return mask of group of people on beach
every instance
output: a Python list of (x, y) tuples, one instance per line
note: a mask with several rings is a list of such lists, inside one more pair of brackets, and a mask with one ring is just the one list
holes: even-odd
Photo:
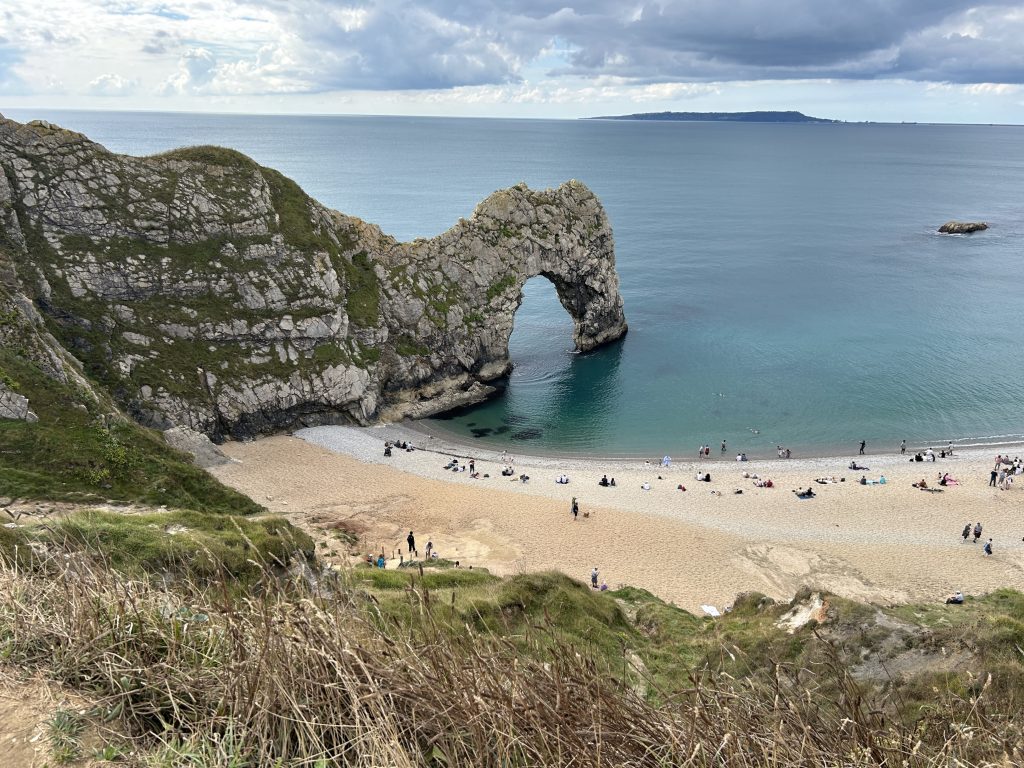
[(393, 448), (407, 452), (412, 452), (415, 450), (413, 445), (404, 440), (400, 441), (386, 441), (384, 444), (384, 450), (383, 455), (386, 457), (392, 457)]
[(1009, 490), (1012, 488), (1015, 476), (1024, 473), (1024, 463), (1018, 456), (1011, 460), (1007, 457), (1000, 455), (996, 457), (995, 465), (990, 473), (990, 477), (989, 486), (998, 488), (1002, 490)]
[[(965, 525), (961, 534), (963, 539), (964, 543), (968, 542), (973, 533), (973, 538), (972, 543), (977, 543), (981, 537), (983, 532), (983, 524), (979, 521), (972, 526), (970, 522)], [(986, 556), (991, 556), (993, 553), (993, 539), (990, 537), (983, 546), (983, 551)]]

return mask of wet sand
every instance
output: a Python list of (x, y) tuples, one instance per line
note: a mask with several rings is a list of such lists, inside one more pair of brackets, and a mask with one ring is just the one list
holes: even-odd
[[(408, 530), (414, 530), (420, 553), (430, 539), (441, 556), (503, 575), (554, 568), (583, 581), (595, 566), (612, 589), (626, 584), (643, 588), (698, 613), (702, 604), (726, 607), (739, 592), (755, 590), (785, 600), (804, 584), (853, 598), (882, 603), (938, 600), (958, 589), (973, 595), (1004, 586), (1024, 589), (1024, 476), (1007, 492), (987, 486), (994, 453), (977, 451), (934, 462), (911, 463), (901, 456), (858, 456), (871, 471), (849, 471), (850, 457), (739, 462), (725, 460), (674, 462), (670, 469), (635, 461), (514, 456), (516, 472), (530, 475), (528, 484), (500, 476), (499, 457), (488, 451), (476, 456), (477, 469), (491, 477), (478, 479), (444, 470), (450, 452), (466, 455), (467, 448), (437, 443), (421, 434), (397, 428), (322, 427), (299, 432), (304, 438), (283, 436), (223, 446), (235, 462), (211, 470), (221, 480), (310, 531), (341, 558), (336, 526), (359, 532), (359, 551), (404, 554)], [(430, 449), (383, 457), (384, 439), (408, 438)], [(933, 493), (911, 487), (922, 478), (936, 488), (938, 472), (949, 472), (962, 483)], [(959, 533), (968, 521), (985, 525), (980, 543), (964, 543)], [(757, 488), (744, 473), (772, 478), (776, 488)], [(812, 486), (814, 499), (799, 500), (791, 489)], [(616, 488), (602, 488), (596, 483), (604, 473), (616, 477)], [(884, 473), (886, 485), (859, 485), (861, 475), (876, 479)], [(582, 514), (575, 521), (570, 512), (571, 497), (578, 497)], [(982, 542), (994, 538), (994, 556), (983, 556)], [(845, 483), (816, 484), (815, 477), (845, 478)], [(695, 481), (697, 470), (711, 472), (712, 483)], [(562, 472), (571, 477), (568, 486), (553, 482)]]

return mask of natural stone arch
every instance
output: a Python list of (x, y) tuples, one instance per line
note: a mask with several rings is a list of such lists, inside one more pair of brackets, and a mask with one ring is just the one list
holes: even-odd
[(294, 182), (236, 152), (216, 147), (192, 147), (143, 159), (113, 154), (81, 135), (46, 123), (21, 124), (0, 118), (0, 246), (12, 260), (9, 281), (33, 301), (53, 334), (139, 421), (163, 428), (181, 424), (214, 437), (246, 437), (305, 424), (378, 421), (427, 415), (480, 400), (495, 391), (488, 383), (509, 371), (508, 345), (524, 282), (538, 275), (550, 280), (573, 322), (576, 348), (587, 352), (626, 333), (610, 226), (600, 201), (582, 184), (573, 180), (553, 190), (534, 191), (522, 185), (490, 194), (469, 217), (435, 238), (400, 244), (373, 225), (329, 209), (306, 196)]
[[(574, 323), (573, 339), (577, 349), (583, 353), (621, 337), (627, 330), (615, 261), (613, 236), (605, 211), (596, 196), (582, 183), (571, 180), (555, 189), (535, 191), (522, 184), (494, 193), (479, 204), (471, 217), (435, 238), (401, 246), (398, 261), (411, 260), (419, 274), (440, 274), (449, 285), (436, 288), (457, 294), (462, 317), (486, 317), (486, 326), (475, 328), (470, 324), (450, 324), (443, 336), (429, 340), (435, 348), (451, 348), (469, 371), (483, 374), (482, 378), (493, 378), (497, 369), (508, 369), (508, 342), (513, 329), (514, 316), (522, 302), (522, 288), (528, 280), (541, 275), (554, 285), (558, 298)], [(418, 335), (432, 335), (421, 322)], [(401, 300), (416, 303), (415, 298), (404, 295)]]

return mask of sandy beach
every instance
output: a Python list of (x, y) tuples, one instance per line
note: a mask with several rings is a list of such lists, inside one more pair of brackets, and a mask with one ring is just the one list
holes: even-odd
[[(553, 568), (584, 581), (595, 566), (611, 588), (632, 584), (698, 613), (705, 604), (725, 608), (739, 592), (757, 590), (777, 599), (787, 599), (804, 584), (871, 602), (935, 601), (958, 589), (973, 595), (1006, 586), (1024, 590), (1024, 475), (1010, 491), (988, 485), (996, 451), (969, 451), (932, 462), (914, 463), (896, 454), (856, 457), (869, 471), (848, 470), (851, 457), (736, 462), (730, 458), (674, 461), (668, 469), (636, 460), (567, 459), (513, 455), (516, 474), (529, 474), (528, 483), (502, 476), (499, 454), (443, 441), (401, 426), (371, 428), (319, 427), (248, 443), (228, 443), (222, 448), (235, 461), (212, 470), (218, 478), (311, 532), (340, 563), (345, 550), (336, 534), (338, 528), (358, 532), (360, 551), (384, 551), (389, 558), (405, 552), (407, 532), (414, 530), (420, 554), (429, 540), (443, 557), (504, 575)], [(475, 458), (480, 479), (442, 469), (453, 455)], [(420, 450), (383, 455), (384, 440), (411, 440)], [(965, 524), (979, 522), (985, 527), (979, 543), (965, 543), (960, 535)], [(946, 471), (961, 482), (933, 492), (911, 486), (923, 478), (933, 489)], [(772, 479), (775, 488), (759, 488), (744, 473)], [(799, 499), (791, 489), (813, 487), (815, 498)], [(603, 473), (617, 480), (614, 489), (597, 485)], [(572, 497), (579, 499), (581, 514), (575, 521), (570, 510)], [(884, 474), (886, 484), (860, 485), (861, 476), (876, 480)], [(995, 554), (985, 557), (981, 547), (991, 536)], [(697, 471), (711, 473), (711, 482), (696, 481)], [(816, 484), (820, 477), (846, 478), (836, 483)], [(554, 482), (563, 472), (571, 479), (567, 486)]]

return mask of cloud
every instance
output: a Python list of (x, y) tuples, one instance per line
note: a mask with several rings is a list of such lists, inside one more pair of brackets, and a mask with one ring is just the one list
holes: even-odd
[(137, 84), (136, 81), (124, 78), (119, 75), (107, 73), (100, 76), (91, 81), (88, 85), (88, 90), (92, 95), (117, 97), (129, 95), (134, 92)]
[(179, 66), (178, 71), (167, 79), (161, 90), (166, 94), (184, 94), (202, 90), (211, 83), (214, 78), (217, 62), (215, 55), (209, 50), (205, 48), (193, 48), (186, 51), (179, 59)]
[(145, 43), (141, 47), (141, 51), (148, 54), (157, 55), (165, 54), (181, 46), (181, 41), (180, 36), (169, 31), (160, 29), (153, 32)]
[(16, 92), (22, 88), (23, 84), (15, 72), (15, 68), (21, 63), (22, 59), (21, 53), (4, 36), (0, 35), (0, 92)]
[(0, 15), (0, 90), (12, 94), (18, 74), (33, 85), (56, 79), (78, 94), (128, 93), (132, 82), (109, 73), (126, 72), (138, 83), (160, 83), (155, 92), (170, 97), (340, 93), (345, 91), (410, 93), (434, 90), (465, 95), (469, 88), (495, 89), (511, 98), (559, 98), (560, 88), (591, 95), (607, 88), (628, 89), (634, 100), (667, 101), (690, 98), (698, 85), (764, 81), (885, 80), (933, 83), (1024, 83), (1024, 13), (1019, 0), (970, 5), (958, 0), (642, 0), (257, 0), (5, 0)]
[(462, 86), (514, 82), (521, 62), (517, 51), (499, 27), (462, 19), (445, 8), (388, 0), (381, 0), (358, 6), (345, 6), (325, 0), (298, 0), (285, 5), (271, 4), (276, 10), (279, 22), (288, 32), (289, 58), (300, 64), (312, 90), (355, 89), (374, 90), (403, 89), (407, 90), (449, 88)]

